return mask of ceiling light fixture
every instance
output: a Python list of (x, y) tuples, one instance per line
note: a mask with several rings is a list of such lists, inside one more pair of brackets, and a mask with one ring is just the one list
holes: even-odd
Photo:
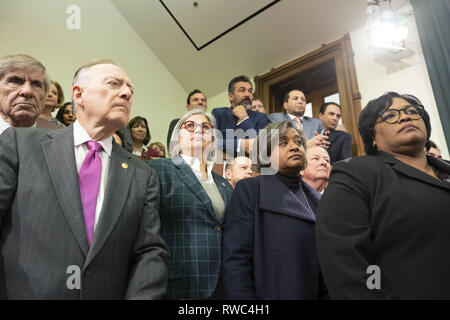
[[(406, 48), (405, 44), (408, 33), (408, 29), (405, 25), (407, 20), (412, 14), (411, 12), (401, 12), (397, 11), (408, 1), (405, 1), (400, 7), (395, 10), (392, 9), (391, 0), (367, 0), (368, 5), (367, 10), (368, 17), (367, 22), (367, 34), (370, 45), (377, 48), (382, 48), (394, 50), (403, 50)], [(382, 8), (382, 2), (389, 4), (387, 8)]]

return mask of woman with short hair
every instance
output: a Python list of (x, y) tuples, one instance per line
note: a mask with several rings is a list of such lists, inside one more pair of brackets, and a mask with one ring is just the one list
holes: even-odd
[(261, 175), (239, 181), (236, 186), (229, 206), (224, 238), (224, 281), (227, 298), (242, 300), (259, 299), (257, 300), (319, 299), (324, 297), (325, 289), (321, 280), (321, 274), (315, 244), (315, 212), (320, 195), (302, 180), (300, 173), (306, 166), (306, 141), (302, 131), (295, 128), (291, 122), (286, 121), (267, 125), (258, 135), (255, 146), (258, 151), (257, 162)]
[(177, 123), (171, 136), (170, 154), (172, 159), (161, 158), (147, 161), (148, 165), (155, 169), (159, 177), (160, 187), (158, 201), (158, 210), (161, 220), (161, 234), (170, 250), (168, 287), (166, 299), (206, 299), (223, 298), (221, 279), (222, 255), (222, 235), (226, 216), (225, 212), (233, 189), (226, 180), (212, 171), (216, 160), (217, 148), (217, 139), (214, 116), (200, 109), (195, 109), (186, 113)]
[(320, 202), (317, 214), (317, 242), (319, 256), (326, 284), (331, 298), (340, 299), (450, 299), (450, 257), (447, 253), (450, 243), (450, 166), (443, 161), (426, 155), (431, 132), (430, 118), (419, 100), (413, 96), (389, 92), (369, 102), (360, 114), (358, 126), (367, 156), (356, 157), (336, 163), (332, 169), (328, 186)]

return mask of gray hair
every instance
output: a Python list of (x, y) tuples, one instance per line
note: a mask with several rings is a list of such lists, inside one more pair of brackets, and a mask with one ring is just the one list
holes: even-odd
[[(118, 66), (113, 60), (105, 58), (101, 58), (103, 59), (96, 59), (78, 68), (74, 75), (72, 86), (73, 85), (79, 84), (80, 80), (87, 70), (96, 65), (105, 64), (110, 64)], [(73, 99), (72, 98), (72, 110), (75, 115), (77, 110), (77, 106)]]
[(179, 140), (179, 136), (181, 131), (181, 127), (184, 122), (193, 115), (199, 114), (205, 116), (208, 120), (214, 127), (212, 137), (212, 147), (208, 153), (207, 160), (215, 163), (217, 155), (217, 144), (218, 138), (217, 134), (218, 130), (216, 128), (216, 122), (215, 118), (212, 114), (205, 111), (201, 108), (196, 108), (185, 113), (181, 118), (176, 124), (173, 131), (170, 141), (169, 150), (169, 154), (173, 160), (180, 152)]
[(48, 74), (44, 65), (40, 62), (34, 58), (28, 55), (24, 54), (16, 54), (12, 55), (7, 55), (0, 58), (0, 79), (2, 79), (6, 73), (15, 70), (22, 70), (37, 69), (41, 71), (43, 75), (44, 81), (44, 85), (45, 93), (47, 93), (49, 89), (50, 85), (50, 78)]
[[(265, 172), (261, 174), (272, 174), (276, 173), (271, 169), (270, 157), (275, 146), (278, 142), (280, 137), (284, 136), (289, 128), (294, 129), (298, 134), (305, 152), (307, 150), (305, 137), (302, 131), (296, 128), (291, 121), (285, 121), (281, 122), (271, 123), (261, 130), (254, 142), (251, 156), (251, 160), (253, 164), (253, 170), (257, 172), (261, 172), (262, 168)], [(306, 167), (307, 163), (305, 158), (304, 168), (302, 170)]]

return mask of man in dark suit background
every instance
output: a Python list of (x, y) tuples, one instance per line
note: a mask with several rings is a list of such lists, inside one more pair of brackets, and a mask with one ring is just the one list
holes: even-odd
[(331, 166), (337, 161), (349, 158), (352, 154), (352, 140), (351, 135), (343, 131), (337, 130), (336, 129), (341, 118), (342, 114), (341, 106), (339, 104), (332, 102), (325, 103), (320, 107), (319, 117), (322, 122), (322, 127), (328, 131), (328, 140), (330, 143), (328, 150), (327, 150), (330, 157)]
[[(234, 78), (229, 82), (228, 89), (228, 96), (231, 106), (212, 109), (212, 113), (216, 119), (217, 129), (221, 131), (222, 137), (219, 142), (219, 148), (228, 154), (233, 156), (246, 154), (250, 154), (254, 139), (258, 134), (260, 129), (264, 128), (269, 122), (265, 114), (251, 110), (252, 106), (253, 90), (252, 84), (247, 76), (243, 75)], [(239, 129), (242, 129), (242, 135), (235, 131)]]
[(285, 109), (285, 113), (273, 113), (269, 115), (269, 120), (272, 122), (290, 121), (298, 129), (302, 130), (307, 140), (307, 147), (317, 146), (327, 148), (328, 146), (328, 138), (325, 134), (320, 134), (322, 127), (321, 120), (313, 118), (304, 115), (306, 108), (306, 99), (305, 95), (301, 90), (293, 89), (286, 93), (283, 99), (283, 108)]
[[(158, 191), (158, 180), (154, 171), (113, 142), (112, 134), (128, 122), (132, 101), (133, 87), (127, 74), (110, 60), (98, 60), (84, 66), (77, 71), (73, 83), (72, 96), (78, 119), (74, 124), (66, 128), (52, 131), (35, 128), (8, 128), (0, 138), (0, 298), (19, 299), (156, 299), (163, 297), (167, 286), (167, 248), (159, 233), (161, 221), (155, 208)], [(27, 87), (43, 80), (29, 79), (26, 74), (23, 79)]]
[[(187, 103), (186, 107), (187, 111), (194, 110), (192, 109), (200, 108), (204, 110), (205, 112), (207, 109), (207, 98), (203, 92), (198, 89), (194, 89), (194, 90), (190, 92), (187, 98)], [(181, 118), (177, 118), (177, 119), (172, 120), (169, 126), (167, 138), (167, 150), (169, 149), (170, 145), (170, 141), (172, 134), (173, 131), (176, 124), (179, 120)]]
[(0, 134), (9, 127), (30, 127), (34, 126), (53, 129), (60, 129), (61, 127), (54, 123), (49, 122), (37, 117), (43, 112), (45, 98), (50, 86), (50, 80), (48, 76), (44, 65), (32, 57), (27, 55), (20, 54), (4, 56), (0, 58), (0, 94), (2, 98), (0, 101)]

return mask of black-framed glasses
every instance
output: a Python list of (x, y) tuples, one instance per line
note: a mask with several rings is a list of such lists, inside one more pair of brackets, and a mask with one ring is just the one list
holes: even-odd
[(214, 130), (214, 126), (211, 124), (206, 122), (202, 123), (198, 123), (188, 120), (190, 121), (186, 121), (182, 124), (181, 128), (184, 128), (191, 133), (192, 133), (195, 131), (196, 127), (200, 127), (202, 131), (203, 135), (204, 134), (210, 133), (213, 128)]
[(408, 116), (411, 120), (416, 120), (422, 118), (424, 114), (424, 107), (420, 105), (411, 106), (411, 105), (401, 109), (388, 109), (380, 112), (379, 115), (382, 121), (383, 121), (389, 124), (393, 124), (397, 123), (400, 119), (401, 114), (402, 110), (404, 114)]

